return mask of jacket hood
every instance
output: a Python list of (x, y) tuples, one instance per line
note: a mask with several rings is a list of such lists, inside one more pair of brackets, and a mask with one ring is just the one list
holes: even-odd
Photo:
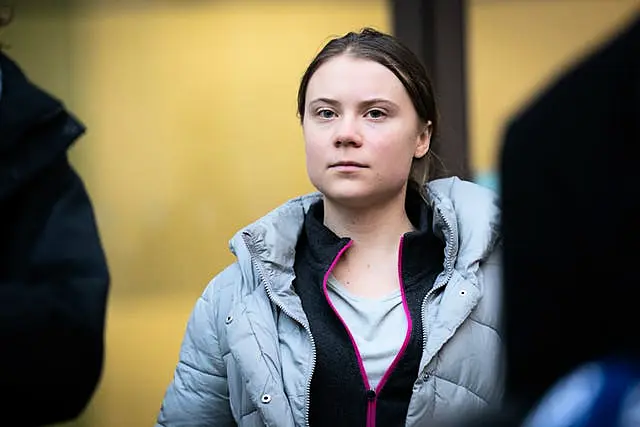
[[(429, 202), (434, 212), (433, 224), (434, 232), (445, 242), (445, 270), (457, 270), (466, 279), (474, 275), (480, 262), (488, 258), (499, 243), (499, 231), (500, 213), (496, 194), (490, 190), (473, 183), (453, 177), (431, 181), (426, 187)], [(322, 194), (315, 192), (288, 201), (255, 222), (237, 232), (228, 245), (237, 258), (241, 268), (245, 273), (254, 271), (253, 260), (257, 260), (270, 271), (265, 273), (271, 277), (288, 276), (273, 273), (285, 272), (290, 276), (293, 272), (296, 244), (303, 227), (305, 215), (311, 205), (322, 198)], [(276, 284), (276, 290), (287, 292), (291, 284)]]
[(0, 50), (0, 171), (0, 200), (35, 173), (49, 164), (69, 147), (85, 131), (84, 126), (68, 113), (61, 102), (31, 82), (15, 62)]

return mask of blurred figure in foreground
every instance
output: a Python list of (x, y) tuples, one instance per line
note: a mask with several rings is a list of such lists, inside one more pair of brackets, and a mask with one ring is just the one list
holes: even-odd
[(640, 172), (638, 150), (640, 143), (640, 17), (636, 17), (630, 25), (566, 73), (517, 117), (508, 127), (501, 162), (501, 181), (503, 209), (505, 304), (505, 329), (508, 360), (505, 410), (494, 420), (467, 425), (543, 427), (640, 427), (640, 340), (637, 299), (633, 295), (640, 282), (637, 266), (640, 241)]
[[(0, 50), (0, 344), (0, 387), (5, 393), (0, 402), (2, 425), (19, 426), (39, 426), (73, 419), (83, 411), (93, 394), (102, 372), (105, 309), (109, 282), (109, 275), (90, 200), (81, 180), (69, 163), (66, 151), (84, 131), (83, 126), (65, 110), (61, 103), (28, 81), (16, 63)], [(0, 26), (7, 25), (11, 16), (3, 9)]]

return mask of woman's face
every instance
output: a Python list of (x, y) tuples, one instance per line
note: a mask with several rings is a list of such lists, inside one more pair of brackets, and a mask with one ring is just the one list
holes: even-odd
[(305, 111), (303, 124), (308, 174), (313, 185), (331, 201), (353, 207), (364, 207), (396, 197), (405, 190), (413, 158), (424, 156), (429, 148), (431, 127), (421, 123), (409, 96), (400, 80), (386, 67), (376, 62), (347, 55), (341, 55), (331, 59), (318, 68), (311, 78), (307, 87)]

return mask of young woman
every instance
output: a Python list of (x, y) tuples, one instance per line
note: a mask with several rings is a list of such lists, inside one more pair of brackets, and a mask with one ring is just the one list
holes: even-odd
[(238, 260), (213, 279), (197, 303), (188, 324), (175, 376), (166, 394), (157, 424), (161, 426), (421, 426), (486, 409), (501, 400), (501, 339), (498, 330), (501, 290), (497, 227), (499, 214), (493, 194), (477, 185), (454, 178), (430, 180), (430, 143), (439, 123), (431, 84), (417, 57), (393, 37), (370, 29), (331, 40), (310, 64), (301, 81), (298, 96), (298, 110), (304, 133), (308, 176), (319, 192), (293, 199), (237, 233), (230, 245)]

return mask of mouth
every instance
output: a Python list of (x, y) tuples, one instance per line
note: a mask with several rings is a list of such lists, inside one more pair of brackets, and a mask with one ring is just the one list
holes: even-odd
[(331, 164), (329, 167), (332, 168), (367, 168), (368, 166), (364, 164), (358, 162), (350, 161), (342, 161)]

